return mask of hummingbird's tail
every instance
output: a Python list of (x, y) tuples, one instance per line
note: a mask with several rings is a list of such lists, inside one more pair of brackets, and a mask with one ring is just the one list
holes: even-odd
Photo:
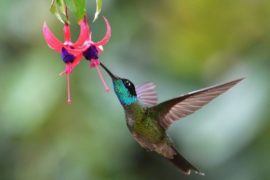
[(179, 153), (178, 153), (176, 149), (172, 147), (176, 153), (176, 155), (174, 155), (173, 159), (167, 159), (170, 161), (183, 172), (187, 175), (190, 175), (191, 171), (193, 171), (197, 174), (204, 176), (205, 174), (199, 170), (199, 169), (195, 167), (189, 162)]

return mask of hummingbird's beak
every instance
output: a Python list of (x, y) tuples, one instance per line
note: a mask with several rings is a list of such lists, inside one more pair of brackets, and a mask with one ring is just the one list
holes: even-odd
[(119, 77), (114, 75), (101, 61), (100, 63), (101, 67), (109, 74), (113, 81), (114, 80), (119, 79)]

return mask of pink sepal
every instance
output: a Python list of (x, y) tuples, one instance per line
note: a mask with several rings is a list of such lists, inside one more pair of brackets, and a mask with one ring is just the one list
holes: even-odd
[(71, 40), (70, 25), (69, 24), (65, 24), (64, 27), (64, 37), (65, 43), (69, 44), (70, 42), (71, 44)]
[(104, 15), (103, 17), (106, 24), (106, 28), (107, 30), (105, 35), (103, 39), (95, 43), (93, 43), (97, 46), (104, 45), (110, 40), (111, 34), (111, 27), (108, 21)]
[(85, 17), (84, 19), (79, 22), (80, 28), (80, 32), (79, 36), (77, 40), (74, 44), (74, 47), (78, 47), (83, 45), (85, 41), (86, 42), (89, 38), (91, 38), (90, 34), (90, 30), (89, 26), (87, 22), (87, 18)]
[(58, 52), (61, 52), (61, 50), (63, 46), (63, 45), (53, 34), (47, 25), (46, 22), (44, 22), (43, 27), (43, 34), (46, 41), (49, 47)]

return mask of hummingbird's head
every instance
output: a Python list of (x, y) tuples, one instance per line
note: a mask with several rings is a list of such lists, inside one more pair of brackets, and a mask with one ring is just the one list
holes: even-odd
[(111, 72), (104, 64), (100, 63), (100, 64), (104, 70), (108, 73), (111, 78), (113, 82), (114, 90), (119, 100), (122, 105), (130, 105), (137, 102), (137, 97), (136, 90), (134, 85), (130, 80), (123, 78), (121, 78), (117, 76), (112, 73)]

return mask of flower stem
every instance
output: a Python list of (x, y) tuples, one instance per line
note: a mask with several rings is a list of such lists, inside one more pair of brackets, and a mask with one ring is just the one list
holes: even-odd
[(70, 74), (68, 74), (70, 73), (66, 74), (67, 80), (67, 103), (70, 104), (71, 104), (71, 99), (70, 86)]
[(95, 67), (98, 73), (100, 79), (107, 93), (108, 92), (110, 91), (110, 90), (104, 79), (102, 74), (100, 70), (98, 65), (95, 65)]
[(69, 20), (68, 11), (68, 9), (66, 5), (65, 6), (65, 15), (67, 19), (68, 20)]

